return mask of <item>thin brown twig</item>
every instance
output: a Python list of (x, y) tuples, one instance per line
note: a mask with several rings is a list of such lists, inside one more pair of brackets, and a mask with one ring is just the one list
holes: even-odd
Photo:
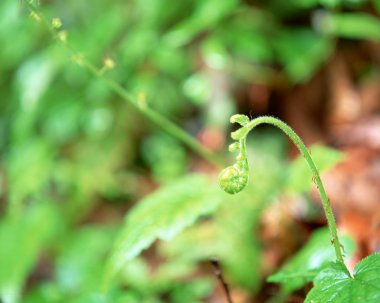
[(210, 263), (212, 264), (214, 268), (214, 272), (222, 287), (226, 296), (227, 300), (228, 303), (233, 303), (230, 293), (228, 284), (225, 281), (223, 277), (222, 272), (219, 261), (216, 257), (214, 257), (210, 259)]

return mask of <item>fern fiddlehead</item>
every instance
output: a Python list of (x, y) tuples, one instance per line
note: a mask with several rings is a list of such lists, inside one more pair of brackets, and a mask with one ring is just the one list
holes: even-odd
[(331, 237), (331, 241), (334, 246), (335, 254), (338, 261), (344, 265), (342, 250), (342, 246), (339, 240), (334, 216), (317, 168), (307, 148), (299, 136), (284, 122), (276, 118), (268, 116), (263, 116), (250, 120), (246, 115), (233, 115), (230, 120), (231, 123), (237, 123), (241, 125), (239, 129), (231, 134), (232, 139), (238, 141), (232, 144), (231, 143), (229, 150), (233, 152), (235, 151), (239, 151), (235, 164), (224, 169), (219, 176), (219, 185), (224, 191), (230, 194), (235, 194), (244, 189), (248, 182), (249, 174), (248, 158), (246, 151), (246, 137), (253, 128), (261, 124), (269, 124), (275, 126), (283, 131), (293, 142), (297, 147), (302, 155), (305, 159), (313, 175), (313, 179), (319, 191), (330, 232)]
[[(243, 137), (237, 141), (239, 142), (233, 142), (229, 147), (229, 152), (238, 152), (235, 164), (226, 168), (220, 173), (219, 178), (219, 183), (222, 189), (226, 192), (230, 194), (234, 194), (240, 192), (247, 185), (249, 177), (249, 173), (248, 160), (246, 152), (246, 139), (247, 138)], [(249, 121), (248, 117), (241, 115), (235, 115), (231, 117), (231, 123), (238, 123), (244, 127)]]

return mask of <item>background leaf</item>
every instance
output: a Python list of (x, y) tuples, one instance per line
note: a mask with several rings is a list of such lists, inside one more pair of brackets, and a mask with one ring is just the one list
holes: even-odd
[(169, 185), (162, 187), (157, 191), (143, 199), (127, 216), (124, 226), (112, 251), (110, 259), (106, 269), (106, 281), (124, 265), (127, 261), (132, 259), (138, 255), (142, 250), (150, 246), (156, 239), (169, 240), (185, 228), (191, 225), (201, 216), (206, 215), (214, 211), (219, 205), (222, 200), (218, 194), (216, 186), (211, 186), (207, 178), (201, 175), (189, 175)]
[[(82, 68), (42, 24), (29, 16), (26, 1), (0, 0), (0, 301), (7, 303), (95, 303), (116, 302), (172, 303), (220, 301), (220, 288), (207, 264), (211, 254), (218, 257), (229, 285), (248, 301), (268, 301), (274, 294), (267, 291), (266, 276), (284, 256), (291, 258), (312, 231), (321, 225), (321, 208), (310, 202), (309, 191), (312, 181), (307, 167), (294, 171), (286, 141), (278, 130), (259, 127), (248, 141), (251, 171), (249, 188), (233, 198), (217, 190), (215, 178), (219, 170), (193, 154), (177, 140), (159, 131), (118, 96), (102, 80)], [(114, 69), (104, 71), (104, 76), (115, 81), (138, 98), (145, 99), (150, 109), (163, 114), (227, 162), (232, 162), (235, 155), (228, 154), (226, 146), (230, 130), (229, 117), (238, 112), (253, 117), (262, 114), (279, 116), (296, 129), (307, 142), (328, 142), (339, 148), (346, 141), (332, 127), (333, 117), (356, 118), (361, 123), (379, 112), (377, 85), (380, 73), (377, 44), (380, 2), (376, 0), (270, 0), (266, 1), (210, 0), (94, 0), (34, 1), (47, 20), (60, 18), (70, 44), (79, 54), (100, 68), (107, 57), (115, 62)], [(107, 296), (99, 290), (107, 259), (118, 231), (122, 230), (124, 217), (131, 218), (124, 235), (129, 249), (121, 251), (115, 263), (121, 270), (110, 283)], [(346, 213), (354, 213), (343, 199), (334, 199), (339, 223), (347, 222)], [(336, 106), (340, 98), (347, 100), (346, 91), (364, 104), (357, 107)], [(379, 241), (371, 235), (366, 243), (361, 240), (358, 255), (364, 254)], [(324, 168), (338, 161), (333, 151), (327, 151), (325, 160), (316, 164)], [(359, 129), (361, 141), (377, 131), (372, 124)], [(182, 177), (198, 171), (208, 176), (188, 177), (186, 185), (180, 185)], [(147, 198), (151, 206), (145, 215), (140, 206)], [(368, 204), (363, 193), (358, 204), (364, 209)], [(369, 186), (377, 172), (362, 180)], [(160, 238), (167, 238), (179, 232), (171, 241), (155, 241)], [(368, 211), (363, 220), (366, 224), (374, 212)], [(358, 110), (357, 115), (343, 115), (342, 108), (352, 113)], [(141, 250), (147, 246), (152, 248), (145, 254)], [(349, 182), (355, 187), (356, 174)]]
[[(330, 241), (331, 237), (328, 228), (323, 228), (314, 232), (309, 240), (300, 251), (284, 264), (281, 269), (274, 274), (267, 278), (269, 282), (278, 282), (282, 284), (285, 290), (290, 292), (303, 286), (308, 282), (313, 280), (318, 273), (331, 262), (334, 261), (335, 257), (334, 249)], [(342, 235), (340, 238), (346, 254), (345, 258), (349, 258), (355, 250), (355, 242), (347, 235)]]
[(0, 294), (5, 303), (12, 303), (18, 301), (27, 276), (31, 269), (37, 261), (41, 252), (48, 244), (52, 239), (52, 235), (57, 234), (57, 230), (56, 219), (58, 215), (56, 209), (49, 204), (40, 202), (30, 206), (26, 209), (17, 217), (10, 216), (1, 222), (0, 227), (0, 243), (2, 243), (0, 251)]
[(376, 18), (368, 14), (360, 13), (340, 13), (342, 14), (321, 15), (316, 21), (321, 30), (325, 32), (336, 36), (353, 39), (366, 39), (376, 41), (380, 41), (380, 21)]
[[(308, 166), (303, 157), (298, 157), (291, 165), (289, 169), (289, 178), (288, 176), (286, 187), (290, 193), (300, 193), (309, 191), (311, 187), (312, 183), (312, 174)], [(335, 164), (342, 159), (343, 154), (336, 150), (325, 146), (315, 145), (310, 148), (311, 155), (320, 173), (327, 169), (331, 167)]]
[(308, 81), (317, 70), (328, 57), (332, 50), (332, 41), (327, 37), (308, 29), (299, 29), (295, 30), (285, 30), (281, 31), (278, 38), (274, 42), (276, 53), (286, 72), (295, 83)]

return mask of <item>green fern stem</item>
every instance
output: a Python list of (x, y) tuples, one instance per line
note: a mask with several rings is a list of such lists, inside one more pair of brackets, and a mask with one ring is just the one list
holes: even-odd
[[(275, 126), (283, 131), (292, 141), (297, 147), (302, 155), (305, 159), (313, 175), (313, 179), (319, 191), (331, 236), (331, 241), (334, 247), (336, 257), (338, 261), (344, 265), (344, 261), (342, 251), (342, 246), (338, 237), (335, 219), (324, 187), (317, 168), (307, 148), (299, 136), (284, 122), (276, 118), (268, 116), (262, 116), (249, 121), (248, 117), (241, 115), (236, 115), (231, 117), (231, 123), (239, 123), (242, 127), (231, 134), (232, 139), (242, 142), (243, 140), (244, 149), (238, 149), (240, 152), (237, 158), (237, 163), (233, 166), (228, 167), (222, 171), (219, 178), (219, 182), (223, 190), (233, 194), (238, 192), (244, 188), (247, 182), (243, 185), (238, 186), (232, 181), (236, 181), (237, 175), (229, 175), (225, 172), (231, 172), (231, 169), (237, 165), (241, 161), (246, 161), (247, 155), (245, 151), (245, 141), (248, 134), (253, 128), (261, 124), (269, 124)], [(240, 155), (242, 155), (246, 159), (241, 159)], [(240, 171), (242, 175), (247, 172)], [(242, 177), (239, 179), (244, 181)]]

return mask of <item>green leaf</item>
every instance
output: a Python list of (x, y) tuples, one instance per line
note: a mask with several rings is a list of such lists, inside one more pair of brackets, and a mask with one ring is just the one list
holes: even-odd
[(272, 18), (266, 11), (256, 9), (252, 7), (245, 6), (236, 11), (233, 18), (227, 19), (215, 29), (214, 37), (219, 40), (230, 53), (233, 59), (242, 59), (251, 63), (266, 62), (271, 62), (273, 59), (273, 54), (269, 39), (268, 34), (274, 26)]
[(60, 240), (62, 246), (61, 250), (56, 258), (54, 273), (56, 282), (62, 292), (65, 293), (66, 298), (74, 296), (78, 293), (85, 293), (98, 290), (101, 282), (101, 277), (105, 255), (113, 241), (116, 229), (114, 227), (110, 227), (103, 225), (87, 225), (81, 228), (76, 228), (74, 233), (70, 233), (65, 237)]
[[(149, 166), (152, 172), (153, 177), (159, 182), (167, 182), (175, 179), (184, 174), (187, 164), (186, 153), (182, 145), (181, 145), (171, 137), (165, 134), (159, 134), (150, 136), (144, 140), (141, 151), (143, 158)], [(168, 157), (169, 153), (171, 157)]]
[[(289, 292), (302, 287), (307, 282), (312, 281), (315, 276), (320, 272), (322, 268), (326, 267), (328, 263), (334, 261), (335, 257), (333, 246), (331, 245), (330, 238), (330, 234), (328, 228), (322, 228), (313, 233), (313, 234), (307, 243), (293, 258), (286, 262), (278, 272), (268, 278), (268, 282), (277, 282), (282, 283), (284, 288)], [(347, 255), (347, 256), (351, 256), (355, 249), (355, 242), (347, 235), (339, 237)]]
[(374, 0), (373, 3), (373, 4), (375, 8), (378, 13), (380, 12), (380, 0)]
[(25, 140), (18, 144), (12, 144), (11, 148), (8, 149), (8, 155), (6, 163), (7, 172), (10, 180), (9, 189), (9, 196), (10, 206), (14, 211), (20, 208), (24, 199), (28, 197), (32, 197), (42, 190), (47, 186), (50, 175), (52, 171), (54, 153), (51, 146), (45, 141), (36, 138), (29, 140)]
[(210, 98), (212, 94), (211, 86), (212, 88), (211, 80), (207, 74), (199, 72), (190, 76), (184, 83), (183, 90), (185, 95), (195, 104), (201, 106), (206, 104)]
[(202, 31), (212, 28), (224, 18), (233, 12), (238, 3), (238, 0), (227, 0), (222, 2), (218, 0), (211, 0), (207, 1), (200, 1), (192, 15), (178, 24), (164, 37), (164, 41), (174, 47), (179, 47), (189, 42)]
[(123, 266), (128, 261), (139, 255), (142, 250), (150, 246), (156, 239), (169, 240), (179, 233), (187, 227), (192, 225), (201, 216), (206, 215), (214, 211), (219, 205), (221, 201), (221, 196), (214, 192), (219, 190), (210, 185), (206, 177), (201, 175), (192, 175), (183, 178), (169, 185), (162, 187), (152, 194), (141, 200), (132, 211), (128, 213), (124, 226), (113, 249), (108, 263), (106, 267), (105, 282), (105, 287), (113, 275), (117, 273)]
[(323, 303), (327, 302), (332, 303), (376, 303), (380, 302), (380, 254), (372, 254), (358, 263), (354, 270), (354, 277), (352, 278), (343, 265), (339, 263), (334, 263), (329, 267), (322, 271), (316, 278), (314, 282), (314, 286), (307, 296), (305, 302), (308, 303)]
[(342, 6), (345, 7), (352, 7), (356, 8), (362, 5), (369, 0), (292, 0), (291, 3), (301, 8), (313, 8), (319, 6), (317, 5), (321, 5), (329, 9), (336, 9)]
[(317, 25), (321, 30), (330, 34), (342, 37), (354, 39), (365, 39), (377, 41), (380, 41), (380, 20), (377, 18), (368, 14), (362, 13), (344, 13), (340, 14), (337, 14), (321, 16), (317, 23)]
[(343, 1), (339, 0), (319, 0), (319, 2), (323, 5), (328, 8), (335, 8), (339, 6)]
[[(294, 193), (303, 193), (309, 191), (312, 184), (312, 174), (308, 166), (303, 157), (299, 157), (290, 165), (289, 177), (286, 186), (289, 192)], [(334, 149), (324, 146), (320, 145), (316, 145), (310, 148), (311, 156), (316, 164), (316, 165), (320, 172), (329, 168), (336, 164), (336, 163), (342, 159), (342, 153)]]
[(47, 244), (57, 233), (58, 211), (48, 203), (37, 203), (26, 208), (17, 216), (8, 216), (0, 223), (0, 243), (3, 244), (0, 250), (0, 301), (10, 303), (19, 302), (21, 294), (22, 288), (28, 275), (31, 271), (36, 262), (41, 251)]
[(308, 29), (299, 29), (295, 30), (286, 30), (281, 32), (278, 38), (274, 42), (277, 55), (280, 62), (283, 66), (285, 71), (294, 82), (298, 83), (307, 81), (328, 57), (332, 50), (332, 41), (327, 37), (316, 33)]
[(316, 7), (320, 4), (328, 8), (334, 8), (340, 5), (342, 1), (343, 0), (293, 0), (290, 2), (298, 7), (306, 9), (307, 8), (312, 8)]

